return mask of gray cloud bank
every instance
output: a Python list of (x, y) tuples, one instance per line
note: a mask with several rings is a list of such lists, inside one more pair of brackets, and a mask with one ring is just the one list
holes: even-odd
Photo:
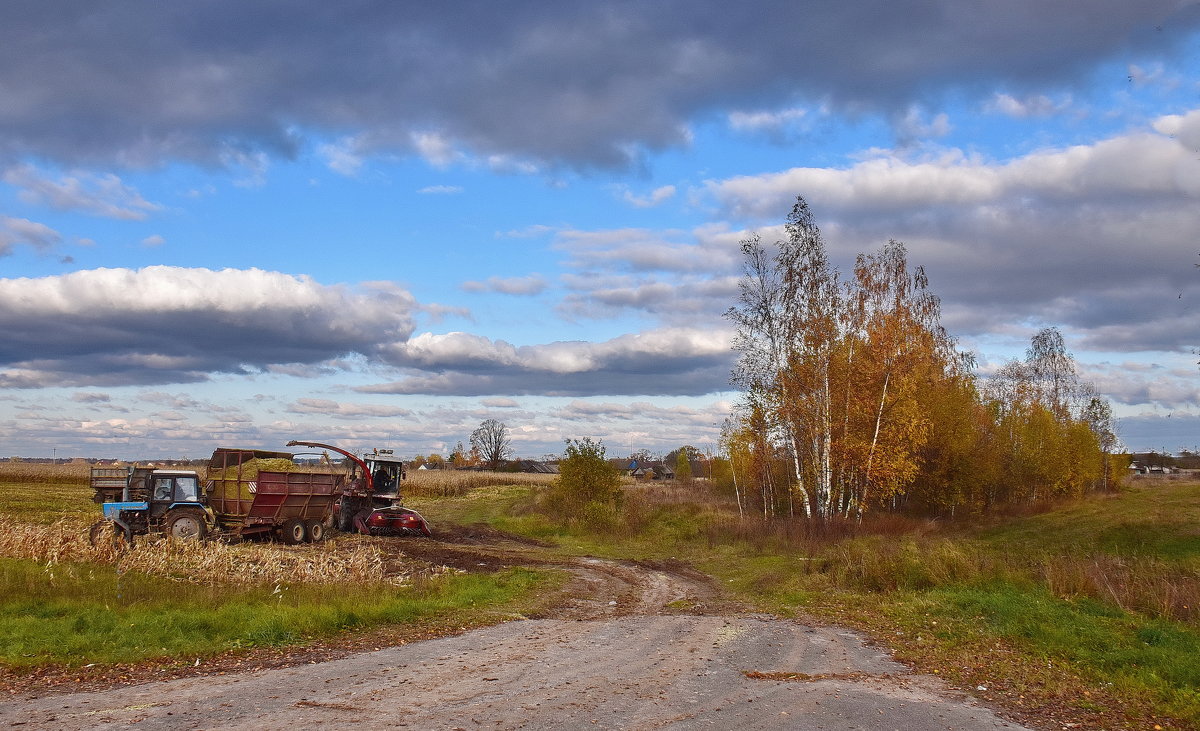
[(909, 103), (953, 88), (972, 92), (1000, 85), (1018, 93), (1071, 81), (1117, 53), (1170, 53), (1200, 25), (1200, 6), (1175, 0), (1093, 0), (1085, 10), (1071, 3), (916, 0), (904, 2), (725, 2), (395, 3), (382, 1), (162, 3), (17, 0), (0, 6), (0, 157), (36, 156), (69, 164), (154, 165), (173, 158), (220, 164), (295, 154), (312, 131), (339, 138), (343, 169), (353, 169), (354, 155), (381, 149), (415, 152), (446, 163), (464, 154), (578, 166), (625, 166), (643, 151), (685, 144), (690, 120), (732, 108), (756, 109), (809, 101), (847, 112), (879, 111), (901, 117)]
[(316, 364), (351, 353), (370, 353), (383, 341), (407, 338), (414, 328), (410, 313), (416, 304), (408, 293), (382, 284), (359, 292), (319, 284), (306, 277), (259, 270), (215, 270), (156, 266), (139, 269), (96, 269), (43, 278), (0, 279), (0, 332), (0, 388), (30, 388), (66, 385), (117, 385), (195, 382), (217, 372), (253, 372), (281, 364)]

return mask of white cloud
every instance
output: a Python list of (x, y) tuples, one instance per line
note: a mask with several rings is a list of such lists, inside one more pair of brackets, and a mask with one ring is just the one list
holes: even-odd
[(61, 241), (61, 235), (55, 230), (43, 224), (22, 218), (17, 218), (0, 215), (0, 256), (9, 255), (16, 244), (25, 244), (43, 252), (50, 250)]
[(674, 185), (666, 185), (655, 189), (645, 196), (636, 196), (631, 191), (626, 188), (622, 188), (622, 199), (629, 204), (639, 208), (647, 208), (657, 206), (673, 197), (676, 193), (676, 189)]
[[(848, 211), (998, 204), (1031, 196), (1070, 200), (1128, 195), (1153, 195), (1192, 198), (1200, 197), (1200, 161), (1187, 146), (1162, 134), (1138, 133), (1063, 149), (1041, 151), (1007, 162), (992, 162), (954, 150), (943, 151), (937, 159), (911, 160), (893, 154), (874, 157), (844, 169), (796, 168), (780, 173), (739, 177), (709, 183), (709, 189), (734, 216), (778, 217), (780, 210), (787, 210), (798, 193), (819, 207)], [(1157, 127), (1190, 131), (1200, 125), (1200, 114), (1194, 112), (1182, 118), (1166, 117), (1158, 120)]]
[(893, 124), (897, 137), (903, 145), (910, 145), (920, 140), (943, 137), (949, 134), (952, 130), (948, 115), (944, 112), (936, 114), (932, 119), (926, 119), (924, 111), (919, 106), (910, 106), (903, 116), (896, 119)]
[(565, 229), (558, 231), (553, 246), (570, 254), (567, 264), (573, 268), (607, 270), (697, 272), (728, 272), (736, 263), (736, 241), (730, 241), (721, 226), (705, 226), (693, 230), (689, 235), (677, 230), (657, 230), (633, 228), (600, 230)]
[(777, 111), (759, 111), (753, 112), (735, 111), (727, 115), (731, 129), (742, 131), (764, 131), (775, 132), (803, 121), (807, 115), (807, 110), (799, 108), (794, 108)]
[(677, 327), (624, 335), (603, 342), (569, 341), (520, 346), (474, 334), (455, 332), (443, 334), (424, 333), (384, 349), (381, 356), (396, 367), (422, 373), (398, 382), (356, 389), (368, 393), (415, 393), (477, 395), (515, 395), (535, 393), (546, 395), (638, 394), (704, 394), (723, 388), (729, 378), (731, 333), (724, 329), (702, 329)]
[(148, 247), (157, 247), (163, 245), (166, 241), (164, 237), (158, 234), (154, 234), (146, 237), (141, 240), (141, 245)]
[(318, 154), (325, 159), (327, 166), (332, 170), (344, 176), (351, 177), (357, 176), (364, 164), (361, 142), (358, 137), (344, 137), (332, 143), (321, 144), (318, 148)]
[(324, 415), (337, 418), (351, 419), (388, 418), (411, 416), (411, 410), (395, 406), (379, 404), (365, 404), (345, 403), (327, 399), (307, 398), (299, 398), (287, 407), (287, 412)]
[(983, 106), (986, 112), (997, 113), (1014, 118), (1044, 117), (1062, 113), (1071, 107), (1071, 96), (1067, 96), (1056, 102), (1049, 97), (1041, 94), (1028, 96), (1018, 99), (1006, 93), (997, 93)]
[(540, 294), (547, 288), (547, 281), (538, 273), (520, 277), (490, 277), (485, 281), (467, 281), (460, 286), (464, 291), (473, 292), (491, 292), (519, 296), (528, 296)]
[(22, 164), (10, 168), (4, 172), (3, 181), (21, 189), (19, 196), (26, 203), (49, 206), (58, 210), (79, 211), (93, 215), (126, 220), (143, 220), (152, 212), (161, 210), (161, 206), (146, 200), (133, 188), (123, 183), (118, 176), (111, 174), (100, 175), (82, 171), (75, 171), (65, 175), (56, 181), (51, 179), (43, 172), (28, 164)]
[(443, 185), (428, 186), (418, 189), (418, 194), (435, 194), (450, 195), (462, 193), (465, 189), (461, 186)]
[(412, 133), (411, 140), (413, 147), (419, 156), (435, 167), (443, 169), (466, 160), (466, 155), (456, 150), (450, 140), (440, 133), (428, 132)]

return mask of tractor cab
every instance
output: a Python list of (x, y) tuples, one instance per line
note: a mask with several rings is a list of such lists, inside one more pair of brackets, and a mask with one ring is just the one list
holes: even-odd
[(161, 507), (163, 512), (178, 503), (191, 504), (197, 504), (201, 502), (201, 495), (198, 475), (193, 472), (171, 472), (156, 470), (152, 473), (153, 489), (151, 499), (151, 508)]
[(375, 449), (370, 453), (364, 454), (363, 459), (371, 476), (372, 494), (383, 497), (400, 497), (400, 484), (406, 477), (403, 461), (394, 456), (393, 450), (387, 449)]

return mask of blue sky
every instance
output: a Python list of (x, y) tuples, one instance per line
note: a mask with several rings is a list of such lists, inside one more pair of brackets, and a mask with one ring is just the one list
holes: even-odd
[(754, 230), (771, 239), (799, 194), (810, 202), (837, 264), (894, 238), (905, 242), (943, 300), (943, 322), (978, 359), (982, 375), (1017, 355), (1040, 327), (1059, 326), (1084, 373), (1115, 404), (1121, 438), (1133, 449), (1193, 449), (1200, 441), (1200, 326), (1200, 3), (1175, 1), (1068, 3), (873, 2), (703, 3), (450, 3), (422, 8), (379, 2), (250, 4), (220, 1), (203, 4), (8, 3), (0, 12), (0, 393), (0, 451), (30, 456), (201, 456), (217, 445), (276, 448), (293, 438), (443, 455), (486, 417), (506, 422), (521, 456), (558, 452), (565, 437), (602, 437), (612, 453), (713, 445), (731, 404), (728, 309), (736, 292), (738, 241)]

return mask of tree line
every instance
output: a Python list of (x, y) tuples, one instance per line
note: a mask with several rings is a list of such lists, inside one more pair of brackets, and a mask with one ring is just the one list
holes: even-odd
[(739, 505), (768, 515), (781, 513), (820, 520), (841, 516), (861, 519), (870, 510), (932, 514), (977, 513), (1007, 504), (1078, 495), (1114, 484), (1113, 452), (1117, 444), (1110, 406), (1081, 378), (1058, 330), (1046, 329), (1034, 336), (1024, 360), (1013, 360), (985, 381), (974, 374), (975, 362), (940, 324), (940, 301), (931, 291), (923, 268), (910, 266), (904, 244), (890, 240), (877, 252), (858, 255), (852, 273), (845, 277), (830, 263), (822, 235), (805, 200), (799, 197), (785, 224), (785, 237), (767, 246), (756, 233), (742, 242), (743, 271), (737, 303), (726, 314), (737, 330), (734, 347), (741, 354), (731, 380), (745, 396), (724, 427), (722, 439)]

